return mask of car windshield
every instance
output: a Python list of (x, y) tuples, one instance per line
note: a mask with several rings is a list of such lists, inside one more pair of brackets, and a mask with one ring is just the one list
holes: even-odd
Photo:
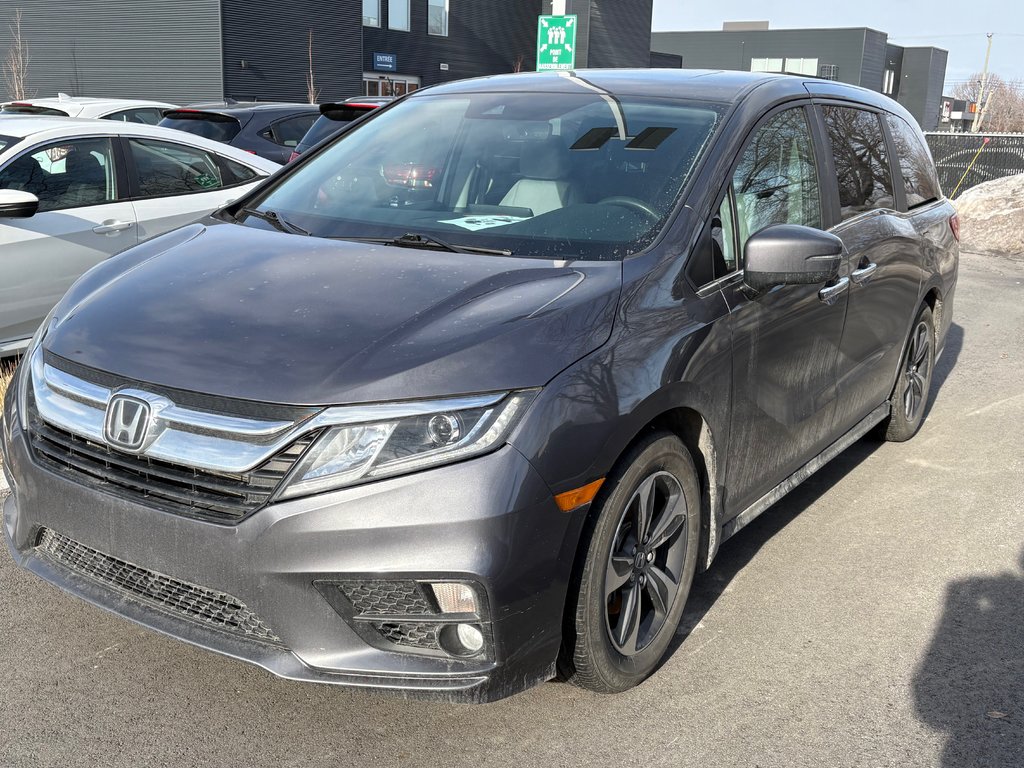
[[(722, 105), (694, 103), (665, 98), (621, 96), (589, 91), (585, 93), (483, 93), (415, 96), (368, 119), (247, 206), (272, 213), (315, 236), (335, 238), (396, 238), (410, 233), (468, 247), (507, 250), (518, 256), (564, 259), (620, 259), (649, 245), (662, 227), (709, 140), (723, 110)], [(242, 217), (246, 225), (266, 228), (266, 217)]]
[(164, 119), (160, 121), (159, 126), (183, 131), (216, 141), (229, 142), (240, 132), (240, 122), (232, 117), (212, 113), (190, 112), (169, 112)]

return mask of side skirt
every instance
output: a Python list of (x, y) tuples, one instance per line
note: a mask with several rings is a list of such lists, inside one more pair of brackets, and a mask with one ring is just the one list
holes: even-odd
[(875, 409), (839, 439), (727, 523), (723, 526), (722, 541), (726, 540), (750, 523), (771, 506), (826, 464), (866, 434), (889, 414), (890, 404), (887, 402)]

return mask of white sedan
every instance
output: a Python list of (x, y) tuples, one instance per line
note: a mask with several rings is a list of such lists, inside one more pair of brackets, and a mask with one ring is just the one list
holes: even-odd
[(60, 93), (56, 98), (40, 98), (9, 102), (0, 106), (0, 116), (10, 114), (68, 116), (73, 117), (101, 119), (157, 125), (163, 117), (164, 110), (177, 106), (163, 102), (149, 100), (84, 97), (75, 97)]
[(54, 117), (0, 117), (0, 357), (21, 350), (47, 313), (75, 280), (90, 267), (116, 253), (149, 238), (191, 222), (237, 198), (279, 168), (277, 164), (233, 147), (178, 131), (140, 124)]

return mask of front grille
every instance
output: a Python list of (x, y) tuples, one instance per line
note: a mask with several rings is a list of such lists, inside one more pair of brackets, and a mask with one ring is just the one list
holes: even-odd
[(352, 604), (358, 614), (383, 616), (424, 615), (437, 613), (436, 609), (424, 594), (422, 585), (414, 581), (350, 581), (336, 583), (338, 587)]
[(174, 579), (154, 571), (148, 570), (90, 548), (50, 529), (43, 529), (38, 540), (37, 553), (66, 567), (76, 573), (181, 618), (185, 618), (211, 627), (262, 642), (281, 644), (280, 638), (243, 603), (228, 594)]
[(436, 624), (383, 622), (385, 623), (373, 623), (377, 630), (387, 641), (396, 645), (433, 650), (442, 650), (438, 638), (438, 633), (442, 625)]
[(108, 446), (90, 441), (34, 418), (30, 428), (31, 445), (37, 458), (52, 468), (66, 473), (109, 491), (114, 491), (133, 500), (139, 500), (177, 514), (228, 523), (239, 521), (264, 505), (316, 435), (310, 434), (298, 439), (274, 457), (256, 469), (244, 474), (215, 473), (116, 451)]

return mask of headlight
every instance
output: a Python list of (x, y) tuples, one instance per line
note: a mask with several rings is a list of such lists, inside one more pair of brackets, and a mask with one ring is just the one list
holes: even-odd
[(340, 488), (367, 481), (402, 474), (483, 454), (502, 446), (536, 393), (536, 389), (505, 394), (477, 396), (419, 403), (405, 403), (334, 409), (341, 423), (329, 428), (319, 437), (293, 471), (282, 494), (283, 499)]
[(57, 320), (54, 314), (55, 308), (46, 317), (33, 336), (19, 364), (14, 383), (17, 388), (16, 401), (19, 423), (23, 431), (27, 431), (28, 427), (27, 401), (31, 377), (31, 361), (34, 354)]

